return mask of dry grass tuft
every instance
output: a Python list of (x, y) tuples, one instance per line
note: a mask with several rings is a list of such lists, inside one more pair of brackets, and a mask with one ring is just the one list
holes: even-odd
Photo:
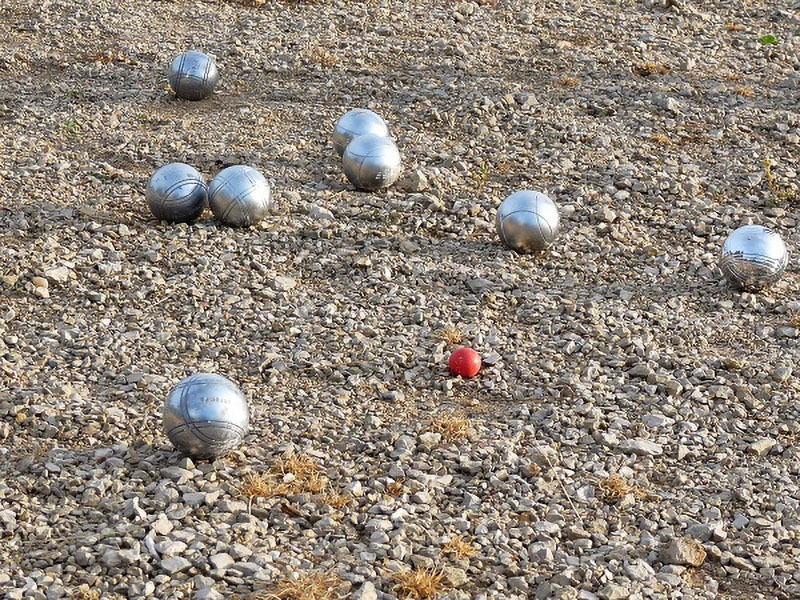
[(770, 192), (772, 203), (777, 204), (789, 201), (794, 201), (796, 197), (795, 190), (787, 186), (782, 186), (778, 184), (772, 170), (772, 164), (768, 156), (763, 159), (764, 177)]
[(270, 498), (286, 494), (288, 490), (288, 486), (262, 474), (255, 473), (245, 475), (239, 490), (242, 495), (251, 499), (259, 497), (262, 498)]
[(70, 596), (71, 600), (100, 600), (101, 596), (100, 590), (91, 588), (87, 585), (84, 584), (75, 589)]
[(272, 466), (270, 473), (276, 476), (280, 476), (283, 481), (289, 473), (293, 477), (287, 482), (290, 492), (299, 493), (321, 493), (327, 488), (327, 479), (318, 463), (304, 454), (296, 454), (285, 459), (281, 459)]
[(444, 581), (444, 576), (443, 572), (433, 569), (424, 569), (416, 568), (414, 569), (391, 574), (391, 580), (398, 582), (392, 587), (403, 597), (424, 600), (430, 600), (440, 593), (446, 590), (447, 586)]
[(224, 456), (223, 460), (229, 462), (234, 466), (243, 466), (248, 464), (248, 460), (246, 456), (242, 453), (238, 451), (232, 451)]
[(440, 434), (449, 442), (469, 437), (472, 430), (470, 423), (468, 419), (455, 413), (451, 413), (436, 417), (431, 421), (431, 430)]
[(540, 475), (542, 471), (541, 467), (535, 463), (530, 463), (525, 469), (525, 474), (529, 477), (536, 477)]
[(463, 341), (464, 337), (463, 333), (457, 328), (453, 327), (446, 327), (438, 332), (437, 335), (438, 338), (452, 345), (459, 344)]
[(620, 500), (629, 494), (633, 494), (637, 498), (642, 499), (646, 499), (649, 495), (646, 491), (639, 487), (628, 484), (624, 479), (617, 475), (612, 475), (599, 482), (598, 486), (601, 492), (601, 497), (605, 502), (612, 503)]
[(756, 96), (756, 92), (751, 86), (747, 85), (742, 85), (744, 86), (739, 86), (734, 89), (734, 93), (743, 97), (752, 98)]
[(129, 58), (117, 50), (106, 50), (84, 56), (85, 61), (102, 64), (114, 64), (127, 63), (131, 62)]
[[(300, 493), (309, 493), (316, 494), (324, 492), (328, 487), (328, 481), (319, 465), (311, 458), (303, 454), (297, 454), (290, 457), (281, 459), (273, 465), (268, 474), (256, 473), (245, 475), (239, 490), (240, 494), (250, 499), (259, 498), (270, 498)], [(343, 506), (350, 500), (329, 491), (326, 501), (335, 508)]]
[(563, 75), (558, 79), (557, 83), (564, 87), (573, 88), (579, 85), (580, 81), (577, 77), (572, 76), (568, 75)]
[(701, 569), (690, 567), (685, 570), (685, 579), (689, 585), (691, 587), (695, 589), (703, 589), (707, 588), (705, 578)]
[(645, 77), (658, 74), (666, 74), (669, 72), (669, 68), (659, 63), (651, 62), (644, 62), (633, 66), (632, 71), (636, 74)]
[(672, 143), (669, 137), (664, 134), (655, 134), (650, 137), (651, 141), (664, 146), (671, 146)]
[(261, 596), (262, 600), (337, 600), (342, 597), (338, 590), (342, 584), (342, 579), (332, 573), (307, 573), (296, 579), (279, 582), (274, 592), (265, 596)]
[(328, 505), (335, 509), (340, 509), (347, 505), (351, 500), (350, 496), (344, 495), (333, 491), (329, 491), (324, 497), (324, 502)]
[(476, 185), (479, 193), (483, 190), (489, 178), (490, 168), (490, 164), (484, 161), (482, 161), (478, 169), (470, 173), (470, 177), (472, 178)]
[(474, 544), (467, 541), (461, 536), (455, 536), (449, 540), (442, 546), (442, 554), (450, 554), (454, 556), (458, 559), (467, 559), (475, 555), (477, 550)]
[(395, 498), (400, 496), (403, 490), (405, 478), (399, 478), (387, 486), (386, 495)]
[(336, 66), (339, 61), (336, 55), (321, 48), (315, 47), (306, 53), (308, 59), (324, 68), (331, 68)]

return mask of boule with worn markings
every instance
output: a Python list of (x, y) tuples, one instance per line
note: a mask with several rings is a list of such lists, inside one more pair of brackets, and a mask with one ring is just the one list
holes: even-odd
[(558, 234), (560, 219), (557, 206), (550, 198), (541, 192), (529, 190), (523, 190), (512, 194), (503, 201), (498, 209), (496, 219), (496, 228), (501, 241), (508, 247), (520, 253), (525, 253), (544, 250), (551, 246)]
[(354, 109), (344, 114), (337, 122), (334, 129), (333, 138), (334, 147), (338, 155), (342, 156), (348, 144), (356, 137), (369, 134), (384, 137), (389, 137), (389, 132), (388, 127), (384, 119), (374, 112), (368, 109)]
[(719, 265), (726, 279), (735, 287), (745, 290), (758, 290), (769, 286), (779, 279), (788, 265), (788, 251), (780, 235), (772, 229), (759, 225), (747, 225), (734, 230), (725, 240), (720, 254)]
[(191, 166), (184, 163), (175, 162), (165, 165), (156, 170), (148, 182), (145, 197), (152, 214), (158, 219), (174, 223), (195, 221), (202, 213), (207, 201), (207, 187), (204, 179), (200, 173)]
[(220, 375), (207, 373), (197, 373), (186, 378), (179, 382), (166, 398), (163, 410), (163, 428), (171, 442), (177, 449), (190, 456), (200, 458), (213, 458), (223, 455), (236, 448), (242, 441), (247, 431), (249, 423), (249, 407), (246, 399), (237, 386), (229, 379)]
[(271, 205), (272, 193), (270, 184), (259, 171), (251, 167), (243, 165), (237, 165), (222, 169), (211, 182), (208, 189), (208, 199), (210, 207), (215, 217), (225, 224), (236, 227), (246, 227), (257, 223), (267, 216)]
[(358, 189), (369, 191), (373, 191), (390, 186), (396, 181), (402, 170), (400, 153), (393, 141), (387, 137), (368, 134), (354, 138), (348, 145), (342, 157), (343, 169), (348, 180)]
[(211, 95), (219, 80), (219, 74), (215, 62), (210, 56), (198, 51), (188, 51), (178, 55), (172, 62), (169, 69), (168, 78), (169, 83), (177, 97), (193, 101), (201, 100)]

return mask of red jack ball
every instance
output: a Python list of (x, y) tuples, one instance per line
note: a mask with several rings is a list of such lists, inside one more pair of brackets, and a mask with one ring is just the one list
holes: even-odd
[(449, 360), (449, 368), (453, 374), (458, 375), (464, 378), (470, 378), (476, 375), (480, 370), (482, 361), (481, 356), (473, 349), (466, 347), (462, 347), (453, 352)]

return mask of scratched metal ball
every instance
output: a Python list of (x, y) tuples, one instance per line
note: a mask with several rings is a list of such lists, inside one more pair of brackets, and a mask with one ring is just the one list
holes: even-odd
[(260, 221), (267, 216), (271, 203), (272, 194), (270, 184), (262, 174), (251, 166), (237, 165), (221, 170), (211, 182), (208, 189), (208, 196), (209, 204), (213, 213), (219, 220), (228, 225), (238, 227), (250, 226)]
[(387, 137), (368, 134), (356, 137), (348, 144), (342, 157), (343, 169), (349, 181), (356, 187), (363, 190), (372, 191), (392, 185), (397, 179), (401, 171), (401, 156), (394, 142)]
[(334, 147), (339, 156), (342, 156), (347, 146), (353, 138), (363, 135), (370, 134), (388, 138), (389, 133), (387, 124), (379, 115), (372, 111), (367, 109), (354, 109), (344, 114), (338, 121), (334, 129), (333, 138)]
[(212, 93), (219, 80), (218, 70), (212, 58), (202, 52), (194, 51), (187, 51), (175, 57), (170, 66), (168, 76), (169, 84), (177, 96), (184, 99), (194, 101), (204, 99)]
[(191, 166), (183, 163), (171, 163), (158, 168), (148, 182), (145, 198), (152, 213), (157, 219), (172, 222), (191, 222), (198, 218), (204, 210), (207, 199), (207, 186), (201, 174)]
[(190, 456), (201, 458), (211, 458), (223, 455), (237, 447), (242, 441), (247, 431), (249, 423), (249, 410), (247, 401), (236, 385), (230, 380), (220, 375), (205, 373), (199, 373), (188, 377), (179, 382), (167, 397), (163, 410), (163, 428), (171, 442), (177, 449)]
[(553, 244), (558, 232), (560, 220), (557, 206), (550, 198), (540, 192), (528, 190), (524, 190), (515, 193), (506, 198), (498, 208), (496, 220), (496, 228), (501, 241), (508, 247), (520, 253), (545, 250)]
[(758, 225), (747, 225), (734, 230), (724, 242), (718, 264), (728, 281), (736, 287), (746, 290), (756, 290), (764, 288), (776, 282), (781, 276), (788, 264), (788, 254), (787, 249), (779, 234), (768, 228)]

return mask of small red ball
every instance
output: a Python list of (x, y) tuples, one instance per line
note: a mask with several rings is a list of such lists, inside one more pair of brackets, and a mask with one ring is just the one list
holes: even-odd
[(480, 371), (482, 360), (479, 354), (473, 349), (466, 347), (462, 347), (453, 352), (449, 360), (449, 367), (452, 373), (460, 376), (464, 378), (470, 378), (476, 375)]

